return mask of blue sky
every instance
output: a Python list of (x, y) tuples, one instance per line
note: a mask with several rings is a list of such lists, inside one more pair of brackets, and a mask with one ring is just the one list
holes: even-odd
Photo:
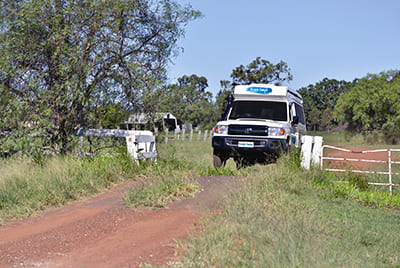
[(275, 64), (282, 60), (289, 65), (294, 78), (288, 85), (295, 90), (326, 78), (350, 81), (364, 76), (368, 73), (378, 73), (385, 70), (400, 69), (400, 0), (287, 0), (283, 1), (257, 0), (177, 0), (181, 5), (191, 4), (193, 8), (202, 11), (203, 17), (187, 24), (185, 37), (177, 43), (184, 49), (169, 67), (170, 82), (176, 82), (177, 77), (194, 74), (206, 77), (209, 83), (209, 89), (215, 97), (220, 88), (219, 80), (229, 80), (233, 69), (241, 65), (246, 65), (259, 56)]

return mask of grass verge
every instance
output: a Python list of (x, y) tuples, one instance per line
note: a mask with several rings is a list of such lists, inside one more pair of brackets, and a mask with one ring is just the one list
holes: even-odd
[(112, 156), (107, 156), (85, 159), (68, 156), (58, 157), (52, 157), (38, 164), (27, 158), (19, 158), (3, 160), (0, 163), (0, 218), (4, 221), (14, 218), (21, 218), (33, 215), (42, 210), (49, 207), (60, 206), (75, 200), (98, 193), (102, 190), (129, 178), (135, 178), (138, 174), (138, 167), (134, 165), (126, 154), (119, 154)]
[(155, 208), (163, 208), (167, 204), (171, 202), (175, 201), (181, 198), (192, 197), (201, 190), (201, 186), (197, 184), (184, 179), (174, 178), (170, 179), (159, 179), (149, 183), (144, 183), (139, 186), (133, 187), (131, 191), (128, 192), (124, 198), (124, 202), (130, 206), (134, 208), (141, 206), (145, 206)]
[[(249, 180), (244, 189), (240, 189), (231, 195), (226, 201), (221, 212), (207, 218), (202, 227), (203, 232), (192, 237), (189, 242), (184, 244), (187, 253), (182, 262), (174, 266), (189, 267), (376, 267), (400, 265), (400, 256), (397, 248), (400, 241), (398, 230), (400, 226), (399, 210), (387, 208), (389, 204), (394, 205), (397, 201), (378, 201), (386, 193), (373, 192), (368, 189), (361, 189), (354, 178), (345, 178), (350, 183), (342, 184), (334, 183), (338, 179), (329, 173), (316, 170), (304, 171), (298, 167), (298, 161), (286, 160), (273, 165), (252, 169), (252, 176), (258, 180)], [(376, 206), (362, 202), (363, 195), (367, 196)]]

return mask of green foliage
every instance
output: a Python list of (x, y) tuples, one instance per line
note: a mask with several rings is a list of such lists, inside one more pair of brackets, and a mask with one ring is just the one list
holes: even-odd
[(293, 77), (288, 66), (286, 62), (282, 61), (276, 64), (274, 64), (265, 59), (261, 59), (261, 57), (258, 57), (246, 66), (241, 65), (235, 68), (232, 72), (231, 76), (232, 80), (232, 84), (244, 85), (254, 83), (266, 83), (264, 84), (273, 83), (279, 85), (283, 82), (287, 82), (292, 81)]
[(123, 105), (116, 103), (108, 103), (98, 107), (95, 111), (95, 117), (98, 121), (96, 127), (107, 129), (115, 129), (119, 127), (122, 121), (128, 119), (126, 118), (129, 113), (128, 113)]
[(381, 131), (386, 123), (385, 132), (389, 139), (393, 140), (393, 135), (395, 131), (396, 127), (395, 123), (396, 119), (400, 114), (400, 71), (388, 71), (377, 74), (368, 74), (366, 77), (356, 80), (353, 87), (347, 92), (339, 98), (335, 110), (335, 117), (341, 122), (347, 122), (351, 128), (356, 131), (365, 133), (376, 130)]
[(361, 191), (368, 191), (369, 189), (368, 181), (368, 177), (362, 174), (350, 173), (351, 174), (347, 174), (346, 178), (349, 184), (353, 186)]
[(316, 131), (318, 126), (320, 125), (321, 119), (321, 114), (320, 110), (318, 110), (315, 106), (311, 111), (308, 116), (309, 123), (309, 127), (310, 126), (313, 128), (314, 132)]
[(220, 83), (221, 88), (217, 94), (216, 96), (216, 100), (218, 109), (219, 115), (222, 115), (225, 111), (227, 104), (227, 97), (231, 94), (233, 93), (233, 87), (228, 80), (221, 80)]
[(384, 138), (385, 142), (389, 144), (396, 144), (400, 143), (400, 113), (397, 117), (391, 118), (384, 124), (382, 126), (382, 131)]
[(204, 77), (200, 77), (194, 74), (190, 76), (183, 76), (178, 79), (178, 84), (172, 84), (157, 91), (158, 104), (156, 110), (158, 111), (171, 113), (186, 124), (200, 125), (202, 129), (206, 128), (209, 129), (214, 126), (218, 118), (215, 104), (212, 100), (212, 93), (205, 90), (208, 86), (207, 79)]
[[(337, 125), (331, 113), (334, 108), (339, 97), (349, 90), (353, 84), (351, 82), (347, 82), (342, 80), (340, 81), (333, 79), (324, 78), (319, 82), (314, 85), (311, 84), (306, 87), (300, 88), (298, 91), (301, 95), (303, 99), (303, 103), (307, 126), (312, 126), (315, 130), (321, 128), (328, 129), (333, 126)], [(318, 121), (315, 117), (315, 111), (318, 110), (322, 115), (321, 121)]]
[[(45, 0), (37, 1), (5, 1), (1, 2), (0, 61), (0, 95), (5, 96), (8, 107), (18, 107), (10, 112), (1, 112), (0, 117), (6, 116), (1, 123), (0, 129), (9, 128), (20, 130), (28, 124), (35, 125), (34, 131), (42, 130), (50, 136), (48, 145), (64, 153), (70, 151), (71, 134), (75, 128), (97, 125), (97, 118), (92, 117), (92, 111), (104, 104), (121, 102), (127, 108), (146, 106), (145, 99), (158, 86), (165, 81), (167, 61), (178, 52), (176, 42), (184, 33), (184, 26), (190, 21), (199, 17), (200, 13), (188, 6), (184, 8), (174, 1), (126, 0), (85, 1)], [(8, 123), (16, 119), (17, 126)]]
[(334, 121), (334, 108), (328, 107), (322, 112), (321, 117), (321, 124), (320, 124), (322, 128), (328, 130), (328, 133), (332, 127), (333, 127), (337, 125), (333, 123)]

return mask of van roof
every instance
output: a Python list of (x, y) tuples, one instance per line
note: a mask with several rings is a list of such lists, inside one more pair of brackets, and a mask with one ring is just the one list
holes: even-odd
[(292, 98), (297, 99), (298, 102), (302, 103), (302, 97), (297, 93), (293, 90), (286, 86), (278, 86), (271, 84), (252, 84), (248, 85), (239, 85), (235, 86), (234, 93), (235, 98), (239, 97), (239, 98), (243, 97), (248, 98), (259, 98), (282, 97), (287, 99)]

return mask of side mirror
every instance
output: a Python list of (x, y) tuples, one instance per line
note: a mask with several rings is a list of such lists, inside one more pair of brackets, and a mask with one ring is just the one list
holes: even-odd
[(293, 116), (292, 126), (293, 125), (294, 126), (298, 124), (299, 122), (299, 117), (297, 116)]

